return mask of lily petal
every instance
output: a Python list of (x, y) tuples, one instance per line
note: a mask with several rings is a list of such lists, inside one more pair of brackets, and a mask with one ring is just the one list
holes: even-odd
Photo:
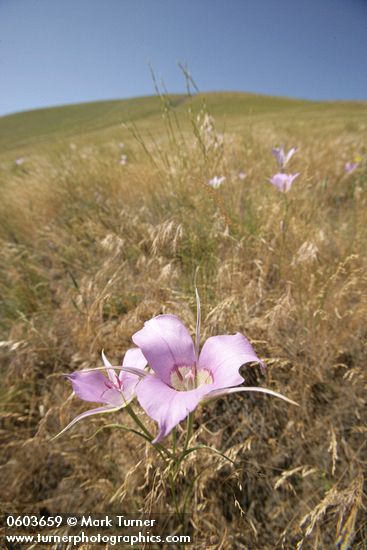
[[(147, 373), (143, 372), (147, 364), (147, 361), (139, 348), (132, 348), (127, 351), (124, 358), (121, 370), (118, 377), (122, 384), (123, 393), (123, 397), (128, 403), (134, 396), (135, 388), (140, 379), (144, 377)], [(129, 367), (129, 365), (134, 365), (134, 367)]]
[(299, 175), (299, 173), (292, 174), (278, 173), (277, 173), (269, 179), (269, 182), (278, 188), (278, 190), (284, 192), (288, 192), (290, 189), (294, 181)]
[(279, 398), (289, 403), (294, 405), (299, 406), (299, 404), (292, 400), (279, 393), (269, 389), (260, 387), (249, 387), (241, 386), (241, 387), (222, 389), (224, 390), (217, 390), (211, 391), (205, 396), (204, 400), (209, 400), (217, 398), (222, 397), (229, 394), (239, 392), (257, 392), (271, 395)]
[(174, 427), (187, 417), (189, 413), (195, 409), (206, 393), (210, 392), (212, 386), (206, 385), (190, 391), (177, 391), (167, 385), (160, 379), (157, 376), (149, 374), (144, 380), (140, 381), (136, 388), (136, 395), (141, 406), (148, 415), (158, 423), (159, 431), (153, 443), (156, 443), (168, 435)]
[(67, 376), (67, 377), (71, 382), (75, 393), (78, 397), (86, 401), (105, 403), (111, 405), (116, 406), (121, 405), (121, 395), (118, 390), (109, 388), (109, 380), (104, 375), (99, 372), (81, 371), (77, 371)]
[(101, 352), (103, 362), (107, 372), (107, 374), (112, 383), (115, 384), (117, 381), (118, 377), (112, 365), (107, 358), (104, 353), (104, 350), (102, 350), (102, 354)]
[(124, 367), (128, 366), (137, 368), (138, 369), (143, 369), (147, 366), (148, 362), (142, 352), (139, 348), (132, 348), (126, 351), (123, 361), (122, 366)]
[(285, 159), (285, 155), (284, 148), (282, 147), (280, 148), (272, 148), (272, 153), (276, 160), (280, 166), (281, 167), (283, 167)]
[(188, 331), (180, 319), (173, 315), (160, 315), (148, 321), (144, 325), (143, 329), (134, 334), (132, 338), (133, 342), (139, 347), (146, 358), (150, 366), (161, 379), (168, 384), (170, 383), (170, 375), (171, 371), (174, 367), (186, 365), (191, 367), (195, 362), (195, 353), (193, 341)]
[(244, 379), (239, 373), (239, 368), (243, 365), (250, 362), (258, 362), (263, 368), (263, 364), (256, 355), (250, 343), (245, 336), (240, 333), (233, 335), (222, 335), (211, 337), (206, 341), (202, 349), (199, 359), (199, 369), (207, 369), (212, 373), (214, 385), (214, 389), (226, 388), (241, 384), (243, 383)]
[(296, 152), (297, 152), (298, 148), (296, 147), (292, 147), (288, 152), (285, 157), (284, 163), (284, 167), (285, 166)]

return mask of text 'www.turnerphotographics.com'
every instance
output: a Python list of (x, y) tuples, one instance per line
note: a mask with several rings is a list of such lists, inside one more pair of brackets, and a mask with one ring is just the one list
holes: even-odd
[(163, 543), (172, 545), (193, 543), (194, 538), (192, 533), (178, 533), (176, 529), (166, 526), (166, 518), (161, 515), (133, 517), (120, 514), (113, 515), (67, 514), (61, 514), (53, 516), (47, 516), (7, 514), (3, 519), (3, 529), (6, 543), (41, 543), (45, 544), (68, 543), (74, 546), (85, 543), (117, 545), (124, 543), (132, 547), (144, 543)]

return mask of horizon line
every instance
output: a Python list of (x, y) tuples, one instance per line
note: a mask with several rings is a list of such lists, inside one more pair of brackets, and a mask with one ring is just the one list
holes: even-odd
[(290, 101), (300, 101), (310, 103), (352, 103), (356, 104), (361, 103), (367, 103), (367, 98), (363, 99), (350, 98), (326, 99), (312, 99), (303, 97), (272, 94), (268, 93), (250, 91), (230, 90), (222, 90), (194, 91), (188, 95), (187, 91), (180, 91), (166, 92), (159, 94), (155, 93), (132, 96), (104, 98), (78, 101), (74, 102), (60, 103), (38, 106), (27, 108), (17, 111), (11, 111), (0, 114), (0, 118), (39, 111), (60, 108), (66, 108), (72, 106), (77, 106), (98, 103), (118, 102), (136, 99), (144, 99), (158, 97), (182, 96), (188, 98), (196, 96), (201, 96), (219, 94), (233, 94), (255, 96), (266, 97), (276, 99), (282, 99)]

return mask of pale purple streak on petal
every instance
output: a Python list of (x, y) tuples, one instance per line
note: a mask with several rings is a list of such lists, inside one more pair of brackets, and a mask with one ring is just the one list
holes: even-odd
[(206, 395), (205, 400), (209, 400), (222, 397), (232, 393), (241, 392), (255, 392), (267, 394), (281, 399), (289, 403), (298, 406), (300, 405), (294, 401), (275, 391), (260, 387), (248, 387), (242, 386), (235, 388), (229, 388), (221, 390), (215, 390), (210, 392)]
[(199, 360), (199, 369), (205, 368), (211, 372), (213, 377), (213, 386), (215, 389), (231, 387), (243, 383), (244, 379), (238, 372), (240, 367), (246, 363), (253, 362), (262, 363), (255, 353), (250, 343), (245, 336), (240, 333), (233, 335), (222, 335), (211, 337), (205, 343), (202, 349)]
[(205, 395), (212, 389), (213, 385), (204, 385), (194, 390), (188, 391), (177, 391), (167, 385), (155, 375), (149, 375), (136, 386), (136, 395), (141, 406), (148, 415), (158, 423), (159, 431), (153, 443), (156, 443), (168, 435), (172, 429), (188, 416), (188, 414), (194, 410)]
[(169, 384), (171, 371), (175, 366), (180, 366), (185, 365), (190, 366), (195, 364), (195, 352), (192, 338), (180, 319), (173, 315), (160, 315), (148, 321), (147, 321), (142, 329), (133, 335), (132, 340), (139, 347), (146, 358), (150, 366), (163, 381)]
[(75, 424), (81, 420), (88, 417), (92, 415), (112, 412), (117, 411), (118, 411), (120, 407), (104, 406), (105, 407), (100, 407), (86, 411), (82, 413), (76, 417), (59, 433), (52, 439), (54, 439), (58, 438), (60, 436)]

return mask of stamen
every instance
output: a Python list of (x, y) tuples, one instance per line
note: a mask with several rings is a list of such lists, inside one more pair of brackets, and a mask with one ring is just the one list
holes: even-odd
[(190, 391), (199, 387), (205, 384), (211, 384), (213, 380), (211, 373), (205, 369), (197, 370), (196, 365), (188, 366), (184, 365), (172, 369), (170, 377), (171, 386), (175, 389), (179, 391)]

